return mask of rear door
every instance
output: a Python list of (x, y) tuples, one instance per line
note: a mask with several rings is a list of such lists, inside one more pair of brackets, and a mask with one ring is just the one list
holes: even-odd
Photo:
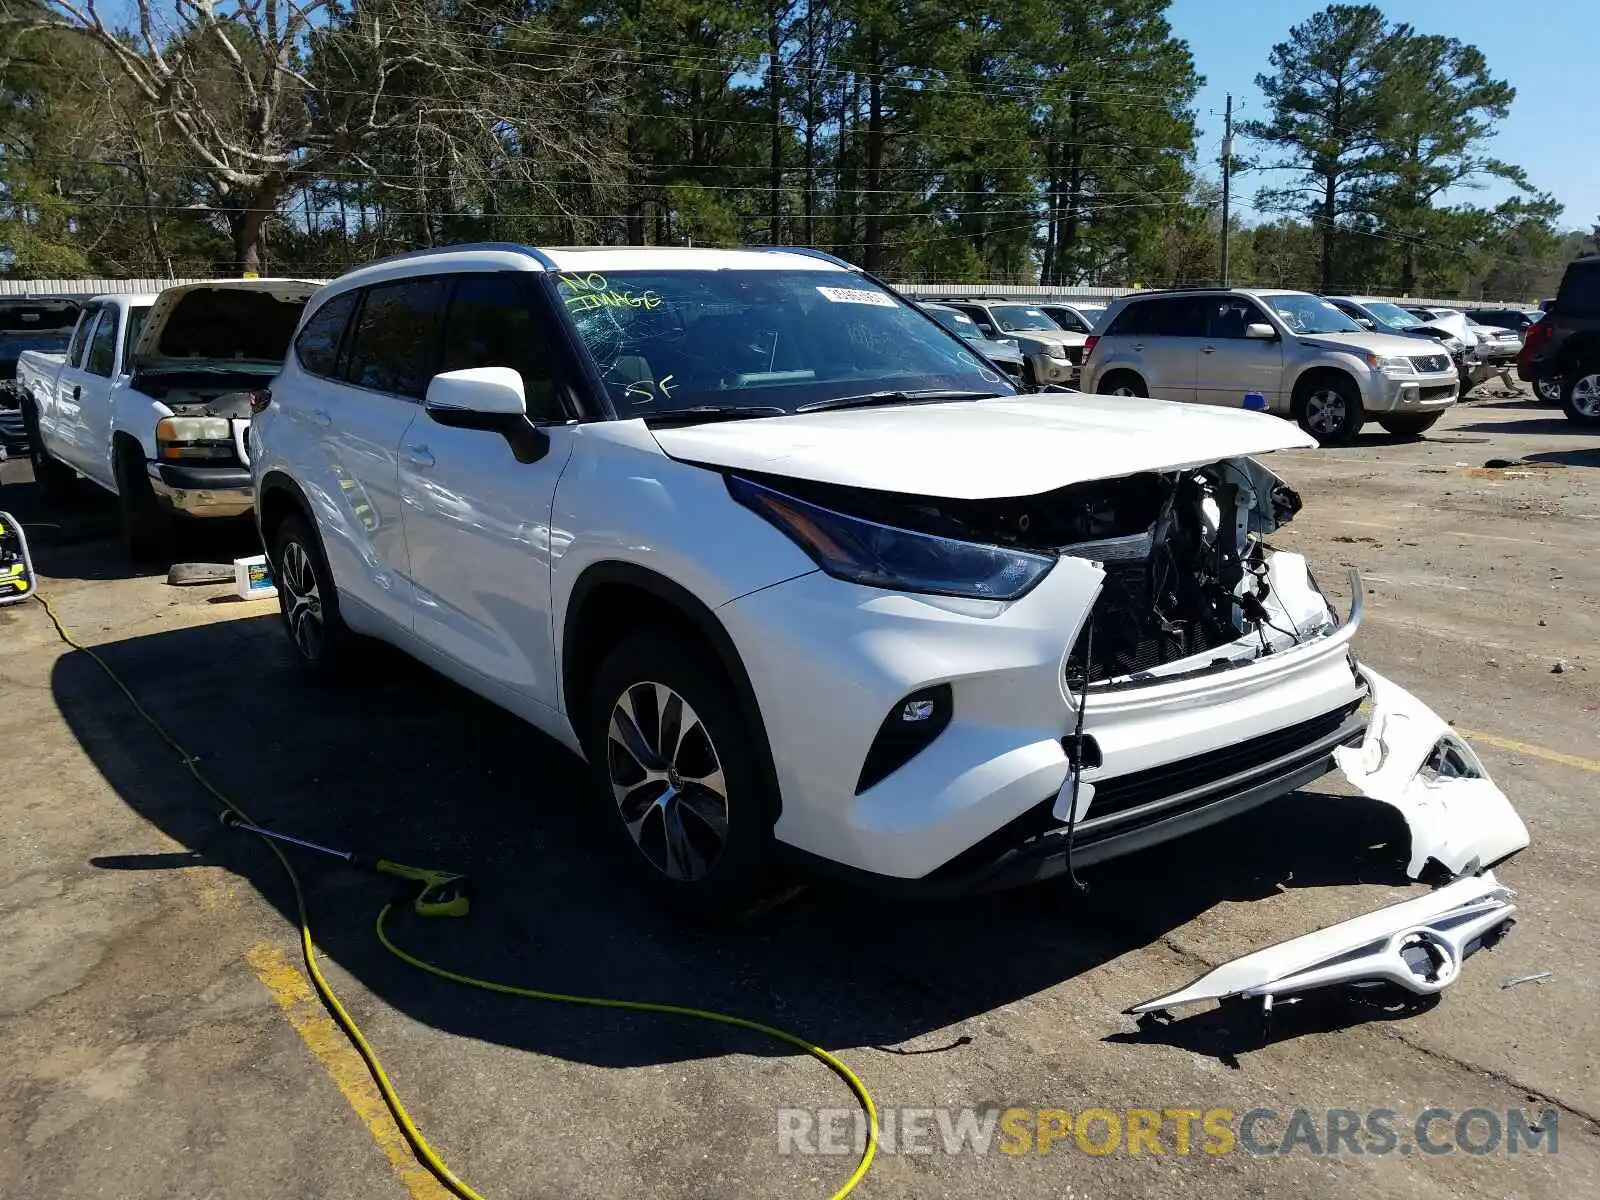
[(1153, 299), (1133, 306), (1128, 311), (1144, 309), (1141, 333), (1127, 340), (1152, 397), (1191, 403), (1196, 397), (1197, 360), (1203, 340), (1204, 322), (1199, 298), (1186, 296)]
[(401, 444), (399, 470), (418, 639), (474, 676), (554, 708), (557, 704), (550, 582), (550, 523), (555, 489), (572, 447), (561, 381), (570, 376), (554, 314), (529, 272), (498, 272), (458, 276), (446, 315), (438, 370), (442, 371), (499, 365), (516, 369), (523, 380), (529, 419), (550, 429), (550, 448), (538, 461), (519, 462), (501, 433), (437, 425), (423, 412), (408, 430)]
[(1207, 333), (1200, 347), (1197, 361), (1196, 400), (1202, 403), (1243, 408), (1245, 395), (1256, 392), (1263, 396), (1269, 408), (1279, 410), (1283, 370), (1283, 344), (1280, 338), (1247, 339), (1244, 332), (1250, 324), (1273, 324), (1254, 301), (1243, 295), (1205, 297), (1201, 302)]
[(314, 492), (326, 507), (319, 517), (325, 551), (342, 597), (347, 595), (397, 632), (410, 633), (413, 607), (397, 459), (403, 435), (420, 413), (420, 401), (434, 363), (446, 285), (440, 278), (406, 278), (335, 296), (310, 317), (295, 343), (302, 374), (285, 415), (299, 427), (294, 437), (316, 446)]
[(83, 366), (83, 381), (78, 403), (78, 436), (82, 443), (85, 473), (108, 488), (115, 488), (111, 454), (112, 386), (120, 371), (121, 356), (122, 312), (117, 305), (109, 303), (104, 306), (99, 324), (89, 340)]
[(109, 382), (88, 369), (92, 360), (98, 369), (104, 368), (108, 352), (114, 364), (117, 317), (115, 307), (95, 304), (85, 310), (83, 320), (74, 336), (67, 360), (57, 378), (55, 389), (55, 427), (49, 445), (53, 453), (81, 472), (98, 480), (103, 479), (103, 471), (94, 468), (82, 411), (86, 402), (92, 405), (97, 382)]

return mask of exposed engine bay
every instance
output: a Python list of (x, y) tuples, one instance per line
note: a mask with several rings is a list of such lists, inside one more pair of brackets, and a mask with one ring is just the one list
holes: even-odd
[[(1291, 520), (1301, 507), (1299, 495), (1252, 459), (1231, 459), (1204, 467), (1075, 484), (1040, 495), (1016, 498), (969, 500), (901, 495), (791, 479), (771, 480), (772, 485), (823, 507), (887, 525), (969, 541), (992, 543), (1095, 560), (1106, 571), (1102, 591), (1065, 667), (1070, 689), (1127, 679), (1259, 635), (1261, 652), (1271, 652), (1268, 630), (1298, 642), (1304, 634), (1296, 615), (1315, 586), (1299, 555), (1277, 556), (1261, 538)], [(1275, 557), (1286, 558), (1286, 583), (1272, 567)]]
[(223, 370), (150, 370), (137, 373), (131, 382), (134, 390), (164, 403), (178, 416), (211, 416), (246, 419), (250, 416), (250, 392), (269, 386), (276, 373)]

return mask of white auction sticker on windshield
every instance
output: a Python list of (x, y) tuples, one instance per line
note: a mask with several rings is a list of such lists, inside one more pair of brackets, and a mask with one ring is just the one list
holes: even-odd
[(871, 290), (842, 288), (819, 286), (816, 290), (831, 302), (863, 304), (885, 307), (895, 307), (895, 301), (887, 294)]

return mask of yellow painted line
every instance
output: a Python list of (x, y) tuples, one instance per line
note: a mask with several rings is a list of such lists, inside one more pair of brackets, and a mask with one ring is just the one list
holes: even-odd
[(278, 947), (261, 941), (246, 952), (245, 959), (380, 1148), (394, 1172), (413, 1200), (449, 1200), (450, 1195), (430, 1172), (420, 1165), (393, 1119), (362, 1060), (319, 1001), (306, 976)]
[(1480, 742), (1502, 749), (1591, 772), (1600, 773), (1600, 761), (1562, 753), (1536, 745), (1457, 727), (1454, 731), (1471, 741)]

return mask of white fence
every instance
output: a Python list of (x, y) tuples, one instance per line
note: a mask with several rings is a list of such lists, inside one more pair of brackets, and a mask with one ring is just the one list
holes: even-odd
[[(996, 296), (1035, 301), (1060, 300), (1107, 301), (1130, 293), (1134, 289), (1107, 287), (982, 284), (950, 284), (925, 283), (897, 285), (908, 296)], [(205, 281), (198, 279), (88, 279), (22, 280), (0, 279), (0, 298), (28, 296), (57, 296), (80, 299), (107, 293), (154, 293), (177, 284)], [(1410, 298), (1403, 300), (1405, 304), (1463, 308), (1523, 307), (1523, 303), (1514, 301)]]

